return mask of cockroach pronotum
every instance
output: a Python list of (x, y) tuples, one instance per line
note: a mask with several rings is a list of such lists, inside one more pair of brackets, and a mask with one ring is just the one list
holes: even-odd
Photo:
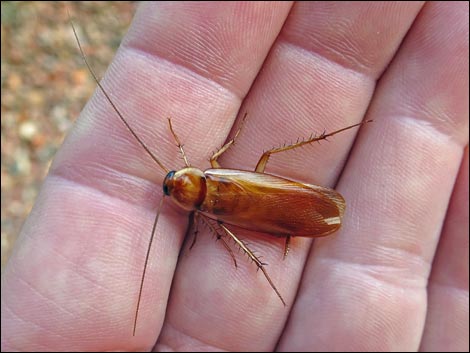
[[(345, 208), (345, 200), (338, 192), (329, 188), (294, 181), (265, 173), (265, 167), (271, 155), (293, 149), (322, 140), (342, 132), (372, 121), (366, 121), (349, 126), (330, 133), (325, 132), (293, 144), (271, 149), (263, 153), (253, 172), (242, 170), (221, 168), (217, 159), (233, 145), (241, 129), (210, 158), (211, 169), (203, 170), (191, 166), (182, 145), (173, 128), (171, 120), (168, 119), (169, 129), (182, 155), (186, 166), (179, 170), (168, 170), (137, 135), (118, 109), (99, 81), (90, 65), (82, 48), (72, 21), (70, 22), (82, 57), (94, 80), (121, 121), (147, 153), (166, 174), (163, 183), (163, 194), (153, 225), (141, 279), (134, 320), (133, 335), (135, 335), (140, 304), (145, 276), (151, 248), (164, 198), (167, 196), (182, 209), (191, 212), (190, 222), (201, 220), (216, 236), (229, 252), (236, 266), (237, 264), (233, 253), (225, 239), (232, 239), (255, 264), (262, 272), (270, 285), (285, 307), (286, 303), (265, 269), (265, 264), (225, 225), (234, 225), (248, 230), (257, 231), (285, 238), (284, 257), (288, 254), (290, 238), (295, 236), (308, 237), (321, 237), (332, 233), (340, 228)], [(292, 208), (302, 206), (303, 212), (299, 213), (291, 212)]]

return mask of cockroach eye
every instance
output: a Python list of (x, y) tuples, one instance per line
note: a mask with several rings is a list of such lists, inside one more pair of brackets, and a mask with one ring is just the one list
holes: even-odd
[(175, 173), (175, 171), (170, 171), (166, 176), (163, 182), (163, 190), (164, 194), (168, 196), (170, 195), (169, 192), (168, 183), (173, 177)]

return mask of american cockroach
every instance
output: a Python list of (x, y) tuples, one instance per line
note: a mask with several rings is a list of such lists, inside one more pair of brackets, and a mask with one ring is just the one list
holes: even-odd
[[(85, 56), (73, 24), (71, 23), (83, 60), (98, 86), (121, 121), (147, 153), (166, 174), (163, 183), (163, 196), (154, 221), (144, 264), (134, 319), (133, 335), (135, 335), (140, 304), (145, 276), (151, 248), (163, 201), (166, 195), (179, 207), (191, 213), (191, 222), (201, 220), (215, 234), (229, 252), (236, 266), (237, 264), (233, 253), (225, 239), (232, 239), (255, 264), (262, 272), (285, 307), (286, 303), (265, 269), (265, 264), (225, 225), (234, 225), (248, 230), (257, 231), (285, 238), (284, 257), (288, 254), (290, 238), (296, 236), (311, 238), (325, 236), (334, 232), (340, 228), (345, 208), (345, 199), (336, 191), (329, 188), (294, 181), (265, 173), (267, 163), (271, 155), (290, 150), (325, 139), (339, 133), (362, 125), (371, 121), (366, 121), (343, 128), (330, 133), (325, 132), (293, 144), (271, 149), (263, 153), (258, 162), (254, 171), (231, 169), (223, 169), (218, 162), (218, 158), (232, 146), (241, 129), (236, 132), (235, 136), (210, 157), (211, 169), (204, 170), (191, 166), (182, 145), (173, 128), (171, 120), (168, 119), (169, 129), (182, 155), (185, 165), (181, 170), (170, 170), (152, 153), (127, 122), (101, 84)], [(291, 212), (301, 208), (303, 212)]]

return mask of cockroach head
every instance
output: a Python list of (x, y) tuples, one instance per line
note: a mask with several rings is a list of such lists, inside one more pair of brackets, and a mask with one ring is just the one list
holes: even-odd
[(173, 201), (182, 208), (189, 211), (196, 210), (202, 203), (206, 195), (206, 179), (203, 172), (200, 169), (190, 167), (184, 168), (178, 171), (170, 171), (166, 176), (163, 183), (163, 191), (165, 195), (170, 196)]

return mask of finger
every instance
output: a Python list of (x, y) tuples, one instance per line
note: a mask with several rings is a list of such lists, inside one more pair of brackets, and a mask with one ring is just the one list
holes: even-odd
[(322, 239), (316, 242), (304, 273), (296, 304), (280, 345), (280, 350), (418, 350), (426, 313), (426, 285), (432, 260), (438, 241), (448, 202), (462, 156), (463, 147), (468, 143), (468, 16), (465, 4), (428, 3), (420, 13), (390, 66), (381, 79), (367, 116), (374, 119), (374, 124), (361, 135), (344, 171), (338, 186), (348, 203), (343, 230), (333, 239)]
[[(153, 345), (162, 325), (169, 291), (180, 245), (184, 234), (186, 220), (170, 208), (164, 210), (160, 219), (145, 283), (136, 339), (131, 339), (139, 284), (156, 206), (161, 196), (161, 181), (165, 174), (149, 157), (124, 126), (99, 91), (87, 106), (56, 158), (33, 211), (24, 228), (16, 251), (12, 257), (2, 281), (2, 309), (3, 337), (8, 337), (6, 344), (10, 349), (77, 350), (145, 350)], [(178, 156), (178, 150), (170, 138), (166, 117), (174, 116), (174, 126), (194, 164), (207, 159), (207, 154), (225, 139), (239, 106), (283, 21), (290, 4), (273, 5), (265, 4), (232, 5), (191, 3), (174, 4), (154, 3), (142, 5), (127, 38), (103, 81), (104, 87), (134, 130), (166, 167), (179, 168), (174, 161)], [(207, 52), (214, 61), (203, 67), (202, 62)], [(220, 22), (219, 17), (230, 18), (231, 22)], [(241, 16), (227, 16), (236, 12)]]
[[(220, 160), (222, 166), (247, 170), (253, 170), (263, 150), (309, 135), (313, 132), (331, 131), (362, 120), (372, 95), (376, 79), (389, 63), (418, 11), (420, 5), (411, 3), (371, 5), (361, 3), (333, 5), (315, 2), (296, 4), (247, 98), (242, 111), (248, 111), (247, 122), (234, 145)], [(168, 325), (162, 333), (174, 338), (173, 342), (186, 342), (191, 348), (198, 344), (224, 350), (272, 350), (279, 338), (293, 302), (309, 246), (308, 240), (293, 237), (289, 256), (282, 262), (283, 241), (269, 235), (253, 234), (237, 229), (236, 233), (248, 242), (253, 249), (268, 263), (267, 271), (288, 303), (285, 308), (260, 272), (240, 253), (235, 252), (239, 268), (234, 268), (229, 254), (209, 236), (200, 235), (194, 249), (183, 253), (173, 285), (171, 301), (168, 311)], [(333, 185), (352, 144), (356, 130), (333, 137), (329, 142), (273, 156), (267, 167), (267, 172), (311, 183), (316, 181), (321, 185)], [(292, 212), (301, 212), (293, 205)], [(362, 63), (363, 58), (371, 58), (368, 62)]]
[(420, 348), (421, 351), (468, 351), (469, 343), (469, 304), (469, 236), (469, 169), (468, 146), (467, 147), (460, 168), (448, 210), (442, 234), (437, 252), (433, 262), (432, 271), (428, 286), (428, 304), (425, 328)]

